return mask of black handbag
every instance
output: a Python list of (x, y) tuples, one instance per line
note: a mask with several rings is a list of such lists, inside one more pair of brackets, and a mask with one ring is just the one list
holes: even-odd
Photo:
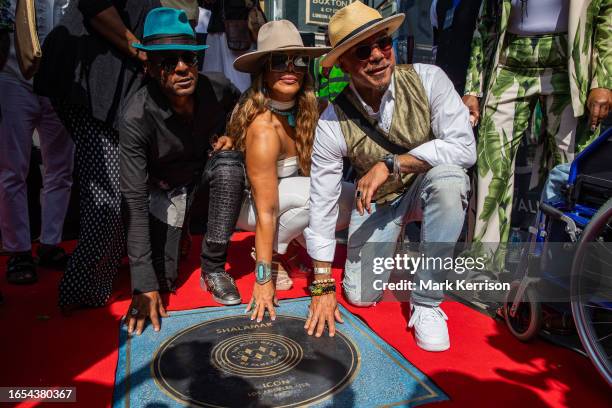
[(207, 179), (210, 179), (212, 175), (212, 172), (218, 164), (229, 163), (236, 165), (238, 164), (244, 168), (244, 155), (242, 151), (236, 150), (220, 150), (212, 153), (206, 162), (204, 169), (204, 174)]
[(211, 198), (208, 202), (208, 221), (206, 235), (207, 239), (213, 241), (227, 241), (233, 233), (242, 203), (244, 191), (246, 175), (244, 167), (244, 156), (241, 151), (233, 150), (224, 150), (214, 152), (205, 165), (204, 174), (204, 181), (208, 186)]

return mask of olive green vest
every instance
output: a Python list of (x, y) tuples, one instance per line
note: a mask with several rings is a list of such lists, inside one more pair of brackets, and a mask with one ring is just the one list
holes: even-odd
[[(419, 76), (411, 65), (397, 65), (394, 72), (394, 110), (388, 135), (372, 121), (376, 128), (391, 141), (410, 150), (432, 139), (433, 135), (431, 131), (429, 102)], [(334, 106), (347, 147), (348, 157), (358, 176), (361, 177), (384, 156), (390, 153), (371, 139), (354, 123), (348, 118), (338, 105)], [(404, 192), (414, 180), (415, 174), (404, 174), (401, 179), (389, 178), (378, 190), (373, 199), (378, 204), (393, 200)], [(361, 112), (366, 119), (370, 119), (359, 100), (349, 86), (344, 91), (348, 100)]]

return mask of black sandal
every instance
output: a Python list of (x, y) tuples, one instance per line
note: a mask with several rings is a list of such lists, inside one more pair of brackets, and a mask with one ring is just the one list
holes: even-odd
[(10, 257), (7, 263), (7, 272), (6, 270), (7, 281), (11, 284), (21, 285), (24, 284), (32, 284), (37, 282), (38, 276), (37, 278), (36, 266), (32, 257), (28, 252), (24, 254), (15, 254)]
[(63, 270), (66, 268), (69, 258), (64, 249), (58, 246), (44, 246), (40, 245), (37, 251), (38, 261), (38, 266), (46, 268), (59, 270)]

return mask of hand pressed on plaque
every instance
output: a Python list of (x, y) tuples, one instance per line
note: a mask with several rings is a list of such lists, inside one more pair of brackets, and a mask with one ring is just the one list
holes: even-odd
[(274, 281), (270, 280), (263, 284), (256, 283), (255, 281), (252, 298), (247, 307), (245, 313), (251, 312), (251, 320), (256, 320), (258, 323), (262, 321), (266, 311), (267, 310), (273, 322), (276, 318), (275, 308), (278, 304), (275, 294), (275, 286)]
[(150, 318), (155, 331), (159, 331), (161, 327), (160, 322), (160, 317), (168, 317), (160, 295), (158, 291), (153, 291), (135, 295), (134, 294), (124, 322), (128, 325), (128, 333), (133, 334), (140, 335), (144, 329), (147, 318)]
[(335, 322), (344, 323), (339, 309), (337, 304), (336, 293), (329, 293), (321, 296), (313, 296), (309, 308), (308, 318), (307, 319), (304, 327), (307, 331), (309, 336), (315, 334), (315, 337), (321, 337), (327, 323), (329, 335), (332, 338), (335, 334)]

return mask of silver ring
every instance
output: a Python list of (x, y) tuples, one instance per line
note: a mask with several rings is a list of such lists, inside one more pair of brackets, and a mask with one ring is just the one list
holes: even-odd
[(130, 313), (133, 316), (135, 316), (139, 314), (139, 310), (136, 308), (131, 308)]

